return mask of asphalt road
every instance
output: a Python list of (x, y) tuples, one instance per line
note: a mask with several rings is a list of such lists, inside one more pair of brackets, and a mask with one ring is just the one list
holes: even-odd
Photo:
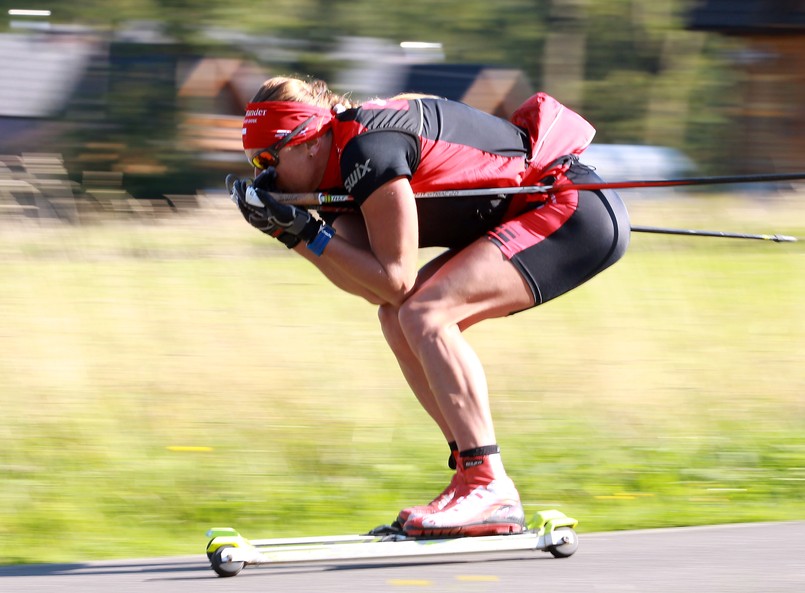
[(577, 592), (716, 593), (805, 593), (805, 522), (789, 522), (638, 531), (580, 535), (580, 550), (570, 559), (556, 559), (542, 552), (471, 556), (443, 560), (422, 558), (416, 560), (264, 567), (248, 567), (235, 578), (219, 579), (211, 570), (205, 556), (75, 564), (0, 567), (0, 591), (7, 593), (97, 593), (272, 592), (352, 592), (455, 592), (469, 593), (537, 591), (569, 593)]

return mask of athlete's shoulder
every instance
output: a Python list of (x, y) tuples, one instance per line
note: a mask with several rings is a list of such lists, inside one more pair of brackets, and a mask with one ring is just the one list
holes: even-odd
[(419, 160), (419, 143), (413, 135), (395, 130), (375, 130), (375, 131), (357, 135), (346, 144), (340, 156), (340, 169), (347, 190), (360, 203), (381, 185), (394, 178), (402, 176), (411, 178), (416, 170)]
[(373, 99), (346, 110), (336, 115), (336, 120), (341, 122), (360, 121), (375, 118), (383, 112), (400, 112), (398, 111), (406, 112), (412, 109), (411, 101), (403, 99), (392, 99), (388, 100), (382, 99)]
[(416, 101), (400, 100), (389, 101), (379, 100), (373, 100), (353, 109), (348, 110), (338, 115), (334, 129), (338, 141), (342, 146), (349, 139), (368, 132), (385, 131), (395, 131), (414, 135), (418, 135), (421, 129), (422, 115), (422, 110)]

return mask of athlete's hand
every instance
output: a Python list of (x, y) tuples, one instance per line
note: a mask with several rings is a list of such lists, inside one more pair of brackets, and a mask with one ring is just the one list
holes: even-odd
[(278, 239), (290, 249), (300, 242), (300, 238), (283, 232), (283, 229), (274, 222), (265, 206), (254, 194), (251, 179), (242, 180), (229, 173), (226, 178), (226, 186), (232, 200), (236, 203), (244, 218), (249, 224), (260, 231)]
[(276, 175), (273, 169), (268, 169), (254, 180), (242, 180), (231, 174), (226, 177), (226, 185), (232, 200), (236, 203), (247, 222), (259, 230), (279, 240), (289, 248), (295, 247), (300, 241), (305, 241), (309, 249), (317, 255), (321, 255), (330, 239), (335, 235), (335, 230), (331, 227), (313, 216), (303, 208), (288, 204), (284, 204), (275, 199), (267, 188), (273, 188)]
[(268, 169), (258, 176), (253, 183), (246, 189), (245, 196), (247, 203), (263, 205), (267, 214), (267, 221), (275, 226), (279, 235), (289, 235), (299, 240), (305, 241), (309, 249), (318, 255), (322, 253), (326, 245), (335, 234), (335, 230), (321, 220), (313, 216), (304, 208), (281, 202), (274, 198), (272, 191), (275, 186), (276, 175), (273, 169)]
[(275, 199), (271, 192), (261, 188), (259, 179), (266, 173), (262, 173), (246, 191), (246, 198), (249, 203), (263, 205), (268, 214), (269, 220), (278, 227), (289, 233), (299, 237), (303, 240), (308, 241), (314, 237), (323, 223), (311, 215), (306, 209), (289, 204), (282, 203)]

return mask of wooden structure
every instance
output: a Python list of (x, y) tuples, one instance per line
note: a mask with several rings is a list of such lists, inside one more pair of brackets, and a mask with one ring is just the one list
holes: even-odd
[(805, 65), (805, 0), (700, 0), (688, 17), (689, 29), (716, 32), (736, 38), (742, 47), (735, 55), (734, 64), (742, 76), (742, 102), (734, 115), (738, 135), (734, 158), (737, 166), (744, 172), (750, 173), (762, 171), (797, 171), (805, 168)]
[(198, 158), (206, 167), (230, 172), (236, 164), (236, 169), (249, 170), (242, 149), (241, 133), (243, 114), (247, 103), (266, 77), (264, 72), (251, 63), (236, 59), (214, 58), (202, 58), (189, 69), (178, 89), (178, 96), (182, 109), (182, 118), (180, 126), (180, 140), (184, 149), (197, 152)]

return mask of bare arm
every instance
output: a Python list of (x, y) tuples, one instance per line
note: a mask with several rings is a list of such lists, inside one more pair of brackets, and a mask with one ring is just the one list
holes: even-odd
[(363, 204), (361, 209), (365, 222), (369, 243), (368, 250), (336, 234), (320, 257), (313, 256), (302, 244), (295, 249), (312, 262), (335, 283), (350, 292), (363, 296), (372, 302), (398, 305), (403, 302), (414, 285), (417, 273), (418, 241), (418, 227), (417, 214), (413, 191), (407, 178), (395, 178), (377, 189)]
[[(340, 270), (329, 258), (317, 256), (306, 248), (297, 250), (298, 253), (312, 264), (337, 287), (346, 292), (360, 297), (373, 304), (378, 305), (387, 304), (383, 300)], [(347, 241), (358, 249), (369, 250), (370, 246), (368, 239), (366, 227), (363, 218), (360, 214), (346, 214), (337, 218), (333, 225), (337, 232), (336, 236), (342, 241)]]

